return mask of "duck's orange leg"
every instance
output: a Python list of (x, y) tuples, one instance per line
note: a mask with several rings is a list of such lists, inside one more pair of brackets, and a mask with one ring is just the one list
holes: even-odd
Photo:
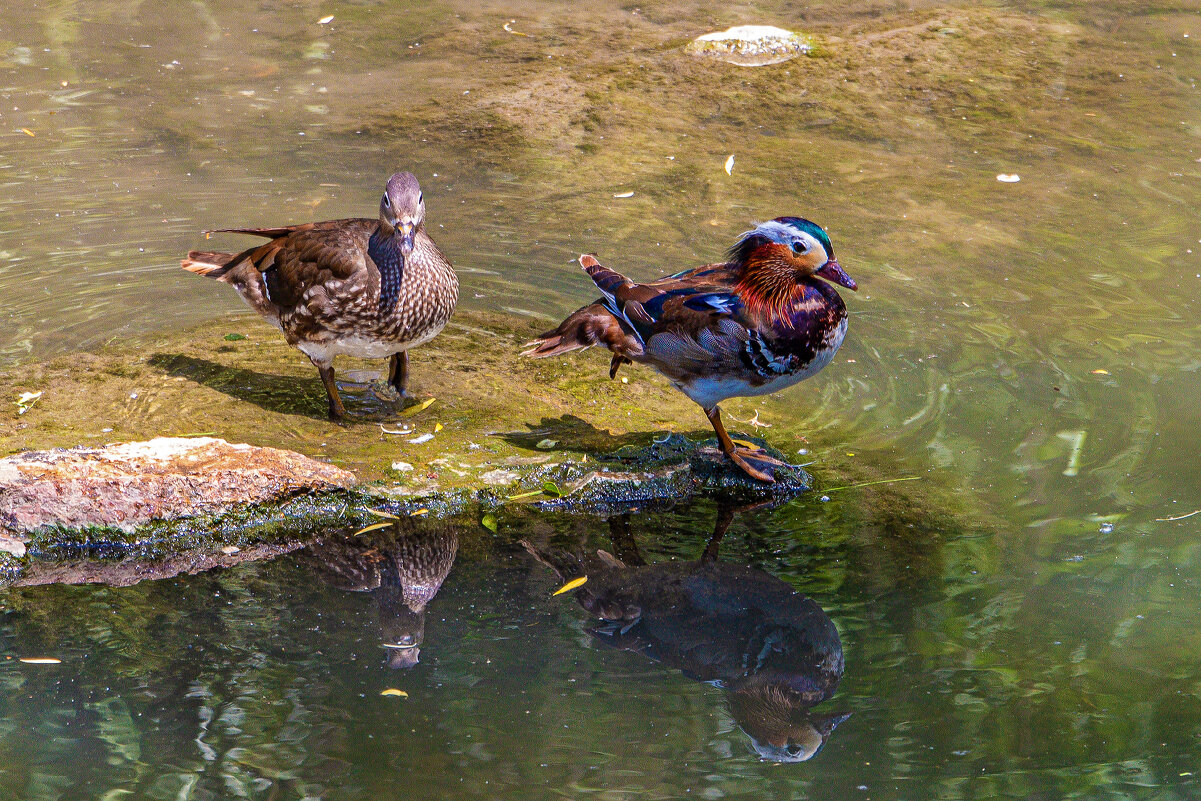
[(712, 409), (704, 410), (717, 435), (721, 449), (736, 465), (748, 475), (757, 480), (769, 483), (774, 483), (774, 478), (770, 472), (766, 472), (755, 465), (759, 465), (769, 469), (784, 465), (784, 463), (769, 456), (763, 450), (737, 447), (726, 431), (720, 417), (720, 410), (715, 404)]

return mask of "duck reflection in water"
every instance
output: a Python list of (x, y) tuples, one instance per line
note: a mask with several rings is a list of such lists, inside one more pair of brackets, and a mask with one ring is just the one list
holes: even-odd
[(720, 562), (716, 557), (722, 539), (734, 516), (733, 509), (721, 509), (711, 538), (700, 560), (649, 565), (644, 562), (631, 535), (628, 514), (609, 520), (615, 555), (602, 550), (583, 558), (561, 551), (541, 550), (526, 542), (522, 544), (535, 558), (555, 571), (563, 582), (586, 574), (587, 582), (574, 592), (578, 603), (605, 622), (588, 630), (597, 640), (618, 649), (631, 651), (681, 670), (686, 676), (726, 689), (731, 716), (752, 741), (754, 750), (763, 761), (798, 762), (812, 758), (849, 713), (815, 714), (810, 710), (833, 695), (844, 669), (843, 649), (836, 626), (817, 604), (782, 581), (753, 567)]
[(330, 584), (344, 590), (371, 592), (377, 600), (382, 643), (388, 654), (387, 664), (392, 668), (410, 668), (418, 663), (424, 636), (427, 604), (434, 598), (453, 566), (459, 543), (458, 535), (453, 528), (434, 521), (426, 522), (404, 517), (390, 526), (357, 536), (331, 538), (306, 548), (302, 557)]

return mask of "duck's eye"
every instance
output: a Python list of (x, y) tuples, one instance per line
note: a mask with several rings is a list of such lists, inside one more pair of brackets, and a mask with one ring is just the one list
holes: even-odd
[(386, 208), (391, 208), (390, 197), (385, 193), (382, 199), (382, 205)]
[(798, 240), (793, 242), (791, 247), (794, 252), (799, 255), (807, 252), (808, 248), (806, 243)]

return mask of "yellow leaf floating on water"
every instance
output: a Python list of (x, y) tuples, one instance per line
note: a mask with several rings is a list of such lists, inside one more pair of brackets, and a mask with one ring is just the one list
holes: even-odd
[(397, 520), (401, 519), (398, 516), (382, 510), (372, 509), (366, 510), (371, 514), (376, 515), (376, 516), (393, 520)]
[(26, 664), (50, 665), (61, 664), (61, 660), (56, 658), (44, 657), (23, 657), (18, 659), (19, 661)]
[(394, 524), (390, 522), (381, 522), (379, 523), (373, 524), (366, 527), (355, 532), (356, 536), (375, 530), (390, 527)]
[(434, 429), (434, 433), (436, 433), (440, 432), (444, 428), (443, 424), (439, 423), (436, 423)]
[(390, 696), (403, 697), (407, 698), (409, 694), (402, 690), (394, 688), (389, 688), (384, 690), (379, 694), (382, 696)]
[(735, 162), (735, 158), (734, 154), (731, 154), (726, 161), (724, 167), (725, 171), (728, 175), (732, 175), (732, 170)]
[(34, 132), (27, 128), (22, 128), (19, 130), (25, 134), (30, 137), (35, 137), (36, 135)]
[(753, 450), (758, 450), (758, 446), (751, 442), (746, 440), (731, 438), (731, 440), (734, 444)]
[(403, 412), (402, 416), (406, 417), (414, 415), (430, 407), (435, 401), (437, 399), (432, 397), (419, 404)]
[(552, 597), (562, 594), (581, 586), (588, 581), (588, 577), (586, 575), (574, 579), (566, 583), (552, 594)]
[(1098, 368), (1091, 371), (1092, 374), (1099, 375), (1108, 375), (1111, 373), (1107, 370), (1102, 368)]
[(413, 517), (423, 516), (427, 515), (429, 511), (428, 508), (420, 508), (410, 513), (410, 516)]

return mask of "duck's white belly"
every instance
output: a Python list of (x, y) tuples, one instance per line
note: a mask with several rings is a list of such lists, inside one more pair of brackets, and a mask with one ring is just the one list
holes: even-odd
[(338, 354), (367, 359), (381, 359), (426, 343), (438, 335), (444, 325), (427, 330), (422, 336), (409, 341), (386, 341), (370, 337), (358, 336), (344, 336), (326, 341), (306, 341), (298, 342), (296, 347), (316, 362), (329, 364)]

